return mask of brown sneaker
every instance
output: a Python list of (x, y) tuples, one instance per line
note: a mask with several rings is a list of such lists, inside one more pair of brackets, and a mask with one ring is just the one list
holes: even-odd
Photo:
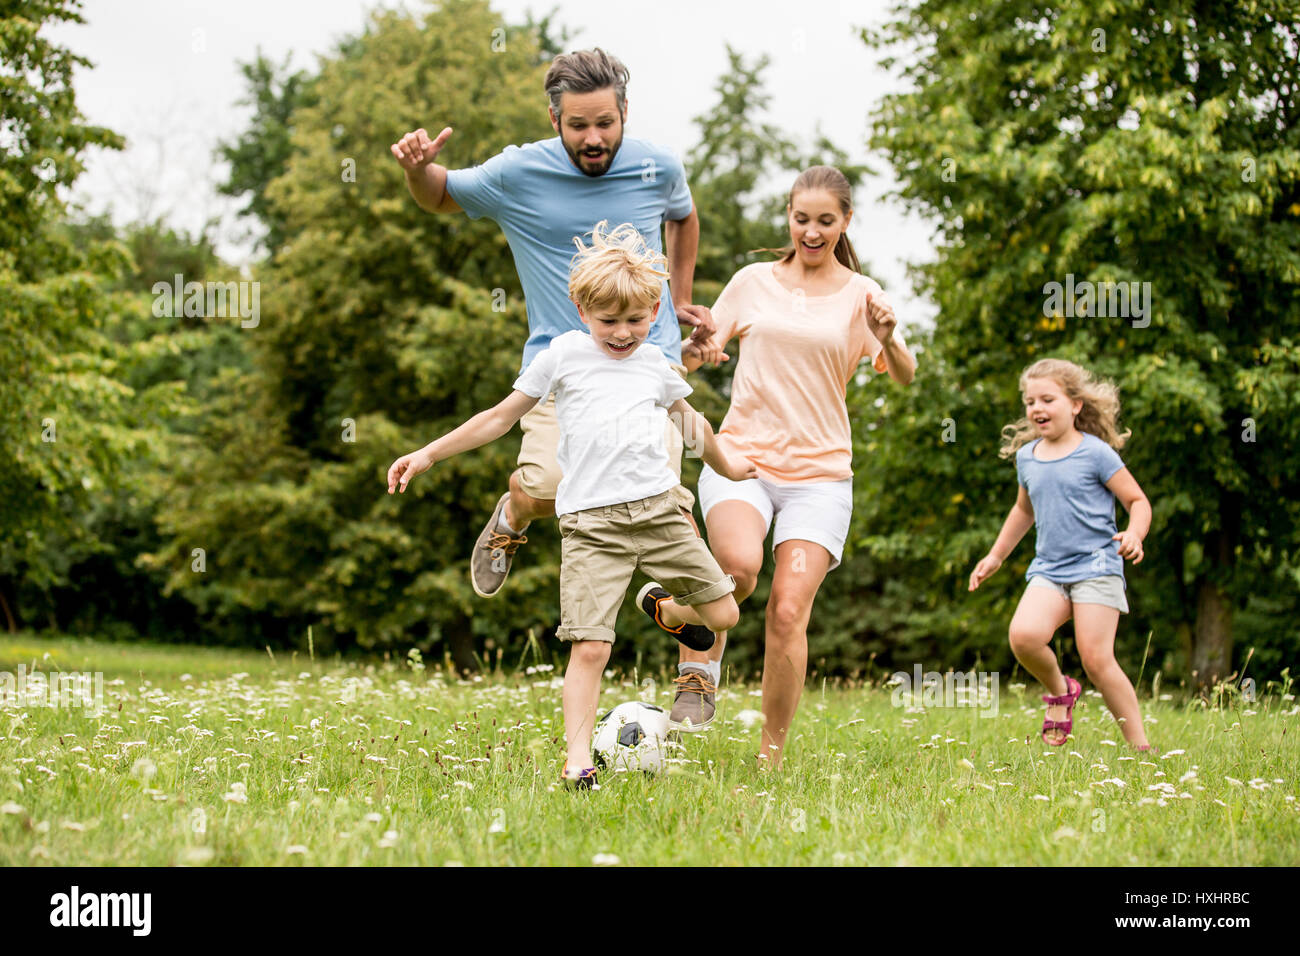
[(701, 667), (686, 665), (685, 672), (673, 680), (677, 687), (677, 692), (669, 718), (669, 729), (680, 732), (696, 732), (704, 730), (712, 723), (716, 710), (715, 697), (717, 688), (709, 679), (708, 671)]
[(505, 505), (510, 496), (508, 492), (500, 498), (492, 515), (477, 539), (470, 563), (471, 586), (480, 597), (490, 598), (500, 590), (509, 572), (514, 554), (518, 547), (528, 541), (525, 535), (514, 537), (500, 530), (497, 526)]

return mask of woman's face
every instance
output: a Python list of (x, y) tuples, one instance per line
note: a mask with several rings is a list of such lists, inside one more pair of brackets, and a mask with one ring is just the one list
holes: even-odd
[(805, 267), (815, 268), (834, 260), (834, 249), (840, 237), (847, 228), (853, 214), (841, 212), (839, 200), (826, 189), (808, 189), (794, 194), (787, 208), (790, 237), (798, 258)]

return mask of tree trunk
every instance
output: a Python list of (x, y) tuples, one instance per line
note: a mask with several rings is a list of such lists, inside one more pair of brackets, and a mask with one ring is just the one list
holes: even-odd
[(474, 657), (474, 637), (468, 619), (464, 619), (463, 625), (450, 627), (446, 631), (450, 650), (453, 662), (457, 670), (462, 677), (470, 675), (478, 670), (477, 664)]
[(1193, 645), (1192, 666), (1194, 680), (1201, 689), (1207, 688), (1230, 673), (1233, 647), (1233, 617), (1231, 604), (1221, 587), (1206, 576), (1197, 581), (1197, 606)]
[(17, 624), (9, 604), (4, 595), (3, 587), (0, 587), (0, 610), (3, 610), (6, 621), (7, 628), (10, 634), (17, 632)]

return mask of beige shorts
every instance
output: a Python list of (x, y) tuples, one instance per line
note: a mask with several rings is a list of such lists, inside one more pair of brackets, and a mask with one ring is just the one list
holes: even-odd
[[(525, 493), (534, 498), (553, 501), (562, 475), (556, 457), (560, 434), (552, 395), (544, 401), (540, 401), (520, 419), (523, 437), (517, 461), (520, 485)], [(672, 490), (677, 503), (688, 512), (692, 511), (695, 499), (693, 494), (680, 484), (683, 441), (680, 431), (670, 420), (666, 423), (665, 442), (669, 464), (680, 483)], [(683, 366), (673, 365), (674, 370), (684, 377), (686, 372)]]
[(556, 634), (561, 641), (614, 641), (617, 615), (627, 593), (634, 572), (638, 568), (658, 582), (682, 605), (710, 603), (734, 591), (734, 579), (725, 573), (679, 509), (672, 490), (642, 500), (586, 510), (561, 516), (562, 560), (560, 580), (561, 622)]
[(1073, 604), (1089, 603), (1098, 604), (1116, 609), (1122, 613), (1129, 613), (1129, 606), (1126, 598), (1124, 579), (1117, 575), (1107, 575), (1065, 584), (1055, 582), (1039, 574), (1035, 574), (1030, 578), (1027, 587), (1046, 587), (1054, 590)]

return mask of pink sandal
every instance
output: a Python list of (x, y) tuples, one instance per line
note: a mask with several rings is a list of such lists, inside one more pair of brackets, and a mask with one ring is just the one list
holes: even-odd
[[(1043, 695), (1042, 699), (1048, 706), (1065, 706), (1067, 709), (1065, 721), (1044, 720), (1040, 735), (1043, 741), (1050, 746), (1061, 746), (1067, 741), (1072, 729), (1072, 710), (1082, 693), (1082, 686), (1075, 680), (1066, 674), (1067, 693), (1061, 696)], [(1048, 731), (1063, 731), (1065, 736), (1058, 744), (1047, 738)]]

